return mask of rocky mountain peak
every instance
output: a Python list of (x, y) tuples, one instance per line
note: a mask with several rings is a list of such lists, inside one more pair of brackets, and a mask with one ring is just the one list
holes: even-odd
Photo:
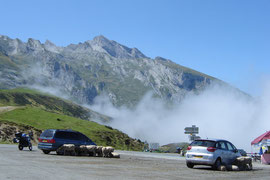
[(111, 43), (111, 41), (102, 35), (101, 35), (94, 37), (92, 41), (92, 43), (94, 43), (101, 46), (105, 46)]
[(169, 60), (162, 57), (158, 56), (154, 58), (156, 59), (155, 60), (167, 61)]
[(32, 39), (34, 38), (29, 38), (27, 42), (27, 46), (32, 49), (35, 50), (42, 50), (43, 48), (41, 42), (38, 40)]
[(10, 40), (10, 38), (9, 37), (4, 35), (0, 35), (0, 37), (1, 39), (7, 41), (5, 40)]
[(116, 42), (117, 41), (110, 40), (105, 37), (102, 35), (98, 36), (97, 36), (92, 40), (86, 42), (91, 46), (93, 50), (108, 54), (113, 57), (118, 58), (145, 58), (147, 57), (136, 48), (129, 48)]
[(46, 46), (57, 46), (51, 42), (52, 41), (46, 40), (44, 44)]
[(55, 44), (48, 40), (46, 40), (44, 44), (44, 48), (49, 51), (57, 53), (59, 52), (59, 46), (58, 48)]
[(24, 49), (24, 47), (23, 42), (19, 39), (18, 38), (14, 39), (9, 38), (8, 36), (0, 35), (0, 45), (1, 43), (0, 51), (3, 53), (9, 55), (7, 54), (11, 55), (15, 54)]
[(120, 105), (130, 105), (135, 104), (149, 91), (153, 91), (157, 96), (168, 100), (179, 101), (190, 91), (198, 91), (202, 89), (212, 82), (214, 78), (184, 67), (180, 66), (165, 58), (157, 57), (154, 59), (148, 58), (136, 48), (130, 48), (120, 44), (103, 36), (98, 36), (91, 40), (76, 44), (71, 44), (65, 47), (59, 47), (47, 40), (44, 44), (37, 40), (30, 38), (27, 42), (23, 42), (18, 39), (12, 39), (5, 36), (0, 36), (0, 53), (8, 57), (12, 61), (6, 61), (7, 58), (0, 58), (0, 63), (5, 64), (0, 66), (0, 87), (9, 88), (24, 86), (36, 86), (53, 88), (65, 93), (80, 103), (92, 104), (95, 97), (104, 93), (108, 95), (113, 104)]

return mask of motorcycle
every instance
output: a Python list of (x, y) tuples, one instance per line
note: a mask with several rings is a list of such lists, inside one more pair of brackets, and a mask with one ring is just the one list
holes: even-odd
[(24, 147), (28, 147), (31, 152), (32, 150), (32, 146), (31, 139), (33, 139), (33, 134), (31, 131), (29, 134), (21, 133), (23, 132), (18, 132), (15, 134), (15, 138), (13, 140), (14, 143), (19, 143), (18, 145), (18, 149), (21, 150), (23, 150)]

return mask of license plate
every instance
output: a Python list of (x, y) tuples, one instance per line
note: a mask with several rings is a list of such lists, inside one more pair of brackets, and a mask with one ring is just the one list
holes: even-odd
[(42, 142), (49, 142), (46, 140), (42, 140)]
[(196, 158), (203, 158), (203, 156), (193, 156)]

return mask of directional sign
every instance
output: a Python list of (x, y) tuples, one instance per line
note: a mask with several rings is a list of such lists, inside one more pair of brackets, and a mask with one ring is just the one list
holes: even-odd
[(187, 127), (183, 130), (185, 130), (185, 134), (198, 134), (199, 132), (199, 128), (194, 125), (191, 126), (193, 127)]
[(194, 141), (195, 140), (200, 139), (200, 136), (192, 135), (190, 136), (189, 137), (190, 141)]

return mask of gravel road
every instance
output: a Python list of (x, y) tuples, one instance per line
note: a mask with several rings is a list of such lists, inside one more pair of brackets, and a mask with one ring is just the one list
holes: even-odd
[(41, 151), (34, 147), (32, 152), (27, 150), (19, 151), (16, 145), (2, 145), (0, 147), (0, 179), (77, 179), (119, 179), (117, 180), (126, 179), (187, 179), (197, 179), (201, 180), (218, 179), (265, 179), (269, 180), (270, 174), (270, 166), (253, 163), (254, 169), (253, 171), (240, 172), (222, 172), (211, 170), (209, 167), (199, 166), (192, 169), (187, 168), (185, 164), (185, 159), (176, 154), (145, 153), (141, 152), (116, 151), (121, 154), (121, 159), (117, 159), (94, 157), (59, 156), (53, 153), (48, 155), (43, 154)]

